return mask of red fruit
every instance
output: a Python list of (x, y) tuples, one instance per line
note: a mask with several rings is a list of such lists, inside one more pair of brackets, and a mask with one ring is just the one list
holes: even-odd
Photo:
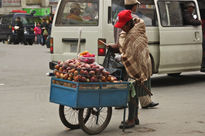
[(90, 68), (92, 67), (88, 64), (85, 64), (85, 67), (89, 69)]
[(84, 75), (87, 76), (88, 76), (88, 71), (86, 70), (84, 70)]
[(84, 70), (80, 70), (80, 74), (83, 75), (84, 75)]
[(87, 81), (86, 77), (82, 77), (81, 80), (82, 82), (86, 82)]
[(63, 73), (67, 73), (67, 70), (65, 69), (63, 69)]
[(98, 68), (95, 70), (97, 72), (95, 73), (99, 75), (101, 72), (99, 68)]
[(91, 77), (90, 81), (92, 82), (96, 82), (97, 81), (96, 77), (92, 76), (94, 77)]
[(70, 73), (74, 73), (75, 69), (72, 69), (68, 72)]
[(58, 64), (62, 63), (60, 62), (62, 61), (58, 61)]
[(91, 70), (89, 73), (90, 76), (94, 76), (95, 75), (95, 71)]
[(67, 67), (67, 70), (71, 70), (71, 67)]

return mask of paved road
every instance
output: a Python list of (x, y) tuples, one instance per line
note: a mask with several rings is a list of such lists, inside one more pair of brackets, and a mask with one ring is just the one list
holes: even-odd
[[(49, 90), (50, 78), (45, 75), (49, 71), (48, 67), (48, 63), (50, 59), (49, 50), (42, 46), (7, 45), (0, 43), (0, 113), (0, 132), (2, 136), (82, 136), (86, 135), (82, 130), (75, 130), (71, 131), (64, 127), (61, 122), (58, 115), (58, 105), (49, 102)], [(121, 120), (123, 111), (121, 110), (114, 110), (110, 125), (99, 135), (106, 136), (117, 136), (121, 135), (132, 136), (138, 135), (139, 136), (205, 136), (205, 78), (205, 74), (198, 72), (193, 72), (191, 73), (185, 73), (179, 78), (168, 77), (164, 75), (156, 76), (152, 77), (152, 83), (154, 96), (151, 98), (155, 101), (160, 103), (159, 107), (154, 109), (144, 110), (140, 109), (139, 113), (141, 124), (132, 129), (128, 130), (124, 133), (119, 130), (118, 127)]]

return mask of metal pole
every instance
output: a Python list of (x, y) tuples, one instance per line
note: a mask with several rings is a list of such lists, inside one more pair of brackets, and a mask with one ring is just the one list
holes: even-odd
[(80, 27), (79, 31), (79, 35), (77, 47), (77, 56), (80, 52), (80, 45), (81, 39), (82, 29)]

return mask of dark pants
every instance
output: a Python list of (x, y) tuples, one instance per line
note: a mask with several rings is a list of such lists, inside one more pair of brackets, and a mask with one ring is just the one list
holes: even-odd
[(22, 31), (17, 31), (16, 35), (17, 33), (16, 38), (16, 43), (18, 44), (19, 43), (23, 43), (24, 41), (24, 32)]
[(138, 109), (139, 101), (137, 96), (133, 97), (135, 98), (131, 98), (129, 103), (128, 104), (128, 110), (129, 114), (128, 112), (129, 116), (128, 114), (128, 120), (131, 120), (138, 119)]
[[(128, 120), (131, 120), (138, 119), (138, 113), (139, 105), (139, 101), (138, 97), (143, 96), (144, 96), (148, 95), (144, 89), (143, 88), (143, 87), (136, 86), (138, 85), (136, 83), (135, 86), (136, 96), (134, 98), (130, 98), (130, 100), (128, 104), (128, 109), (129, 107), (128, 112), (129, 110)], [(148, 79), (148, 80), (144, 82), (144, 86), (150, 90), (151, 90), (151, 79)]]

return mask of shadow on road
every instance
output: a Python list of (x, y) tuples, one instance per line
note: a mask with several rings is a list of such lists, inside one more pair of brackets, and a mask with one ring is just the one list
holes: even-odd
[(194, 74), (190, 75), (182, 75), (178, 77), (165, 76), (155, 77), (152, 78), (152, 87), (157, 87), (172, 86), (176, 86), (188, 84), (192, 84), (204, 82), (205, 84), (205, 75), (203, 74)]

